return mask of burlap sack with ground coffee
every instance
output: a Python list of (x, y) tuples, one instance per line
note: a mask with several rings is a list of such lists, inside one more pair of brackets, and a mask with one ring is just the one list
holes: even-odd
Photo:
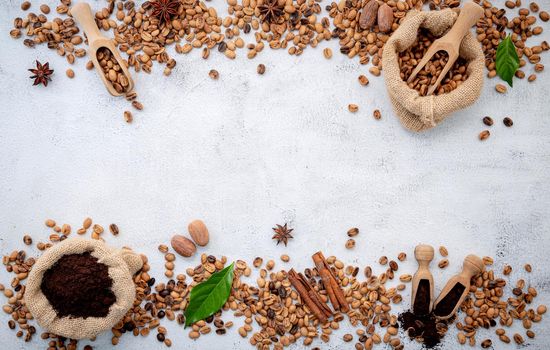
[(432, 128), (441, 122), (452, 113), (473, 104), (479, 98), (483, 85), (484, 61), (484, 55), (480, 44), (472, 34), (468, 33), (463, 40), (460, 47), (459, 55), (468, 62), (468, 78), (453, 91), (436, 96), (420, 96), (418, 91), (411, 88), (400, 78), (400, 67), (398, 62), (399, 54), (412, 46), (416, 39), (420, 28), (426, 28), (435, 36), (440, 37), (451, 28), (457, 17), (457, 13), (449, 8), (444, 10), (424, 12), (414, 10), (409, 13), (402, 24), (392, 35), (384, 47), (383, 56), (383, 72), (387, 89), (395, 112), (404, 126), (412, 131), (420, 131)]
[[(140, 256), (127, 249), (112, 249), (99, 240), (89, 240), (77, 238), (63, 240), (64, 241), (50, 248), (38, 259), (29, 275), (25, 295), (25, 301), (29, 310), (39, 325), (51, 333), (73, 339), (85, 339), (94, 337), (104, 331), (111, 329), (126, 313), (132, 307), (136, 292), (132, 276), (141, 269), (143, 263)], [(49, 269), (62, 257), (66, 255), (87, 253), (99, 260), (97, 262), (107, 266), (109, 275), (112, 280), (112, 291), (116, 297), (116, 301), (110, 307), (106, 317), (59, 317), (41, 289), (41, 285), (44, 273)]]

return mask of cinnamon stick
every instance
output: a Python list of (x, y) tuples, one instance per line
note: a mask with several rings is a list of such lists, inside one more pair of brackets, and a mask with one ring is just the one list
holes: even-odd
[(327, 318), (332, 315), (332, 311), (331, 310), (326, 303), (322, 301), (319, 295), (313, 288), (305, 277), (302, 273), (297, 273), (298, 277), (305, 287), (307, 289), (308, 293), (313, 301), (325, 315)]
[(348, 312), (349, 310), (348, 304), (343, 292), (339, 285), (337, 280), (332, 271), (328, 265), (325, 258), (321, 252), (316, 252), (312, 257), (316, 267), (322, 280), (330, 300), (333, 305), (334, 309), (344, 312)]
[(323, 304), (316, 294), (310, 294), (309, 291), (310, 290), (314, 292), (307, 282), (305, 283), (295, 271), (294, 269), (291, 269), (288, 274), (289, 279), (291, 283), (300, 295), (303, 301), (306, 305), (311, 311), (319, 320), (323, 324), (327, 322), (328, 316), (331, 314), (329, 309), (329, 315), (326, 314), (326, 309), (321, 306)]

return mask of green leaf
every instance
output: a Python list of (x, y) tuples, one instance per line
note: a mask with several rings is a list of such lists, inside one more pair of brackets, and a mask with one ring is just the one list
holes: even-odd
[(508, 83), (510, 87), (513, 87), (513, 78), (515, 74), (519, 67), (519, 60), (514, 43), (512, 41), (510, 36), (508, 36), (499, 43), (496, 54), (496, 72), (502, 79)]
[(231, 265), (218, 272), (212, 274), (209, 279), (193, 287), (190, 294), (190, 301), (185, 313), (186, 320), (184, 326), (188, 326), (198, 321), (206, 318), (217, 312), (225, 303), (230, 295), (234, 272), (234, 262)]

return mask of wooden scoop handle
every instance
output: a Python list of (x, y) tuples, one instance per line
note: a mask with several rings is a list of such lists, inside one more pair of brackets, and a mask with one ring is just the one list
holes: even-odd
[(465, 35), (469, 32), (470, 28), (474, 25), (483, 14), (484, 12), (482, 7), (472, 2), (468, 2), (460, 9), (460, 13), (458, 18), (453, 26), (445, 36), (446, 41), (453, 42), (457, 43), (457, 48), (460, 44)]
[(419, 266), (421, 262), (426, 262), (428, 263), (432, 261), (434, 256), (434, 249), (432, 246), (423, 244), (421, 245), (417, 245), (415, 248), (415, 252), (414, 250), (415, 257), (419, 264)]
[(469, 280), (474, 276), (484, 271), (485, 267), (483, 262), (482, 259), (475, 255), (469, 255), (465, 257), (463, 264), (463, 269), (460, 275), (463, 276)]
[(77, 21), (83, 29), (88, 39), (89, 44), (102, 37), (102, 36), (96, 24), (89, 4), (84, 2), (80, 2), (75, 5), (71, 8), (71, 14)]

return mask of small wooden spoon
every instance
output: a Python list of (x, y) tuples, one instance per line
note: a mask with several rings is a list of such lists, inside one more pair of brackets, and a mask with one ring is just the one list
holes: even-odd
[(468, 255), (464, 260), (462, 272), (449, 280), (434, 303), (433, 310), (436, 317), (442, 320), (448, 319), (455, 314), (470, 291), (470, 282), (472, 277), (484, 271), (484, 265), (482, 259), (475, 255)]
[[(88, 53), (100, 77), (103, 81), (110, 94), (114, 96), (120, 96), (133, 90), (134, 83), (124, 61), (112, 40), (102, 35), (101, 34), (96, 24), (89, 4), (85, 2), (80, 2), (72, 7), (70, 11), (72, 15), (77, 21), (83, 29), (87, 37), (89, 48)], [(97, 51), (102, 48), (106, 48), (110, 50), (113, 56), (116, 60), (121, 68), (122, 72), (128, 80), (128, 85), (126, 89), (123, 93), (117, 91), (112, 84), (106, 77), (97, 59)]]

